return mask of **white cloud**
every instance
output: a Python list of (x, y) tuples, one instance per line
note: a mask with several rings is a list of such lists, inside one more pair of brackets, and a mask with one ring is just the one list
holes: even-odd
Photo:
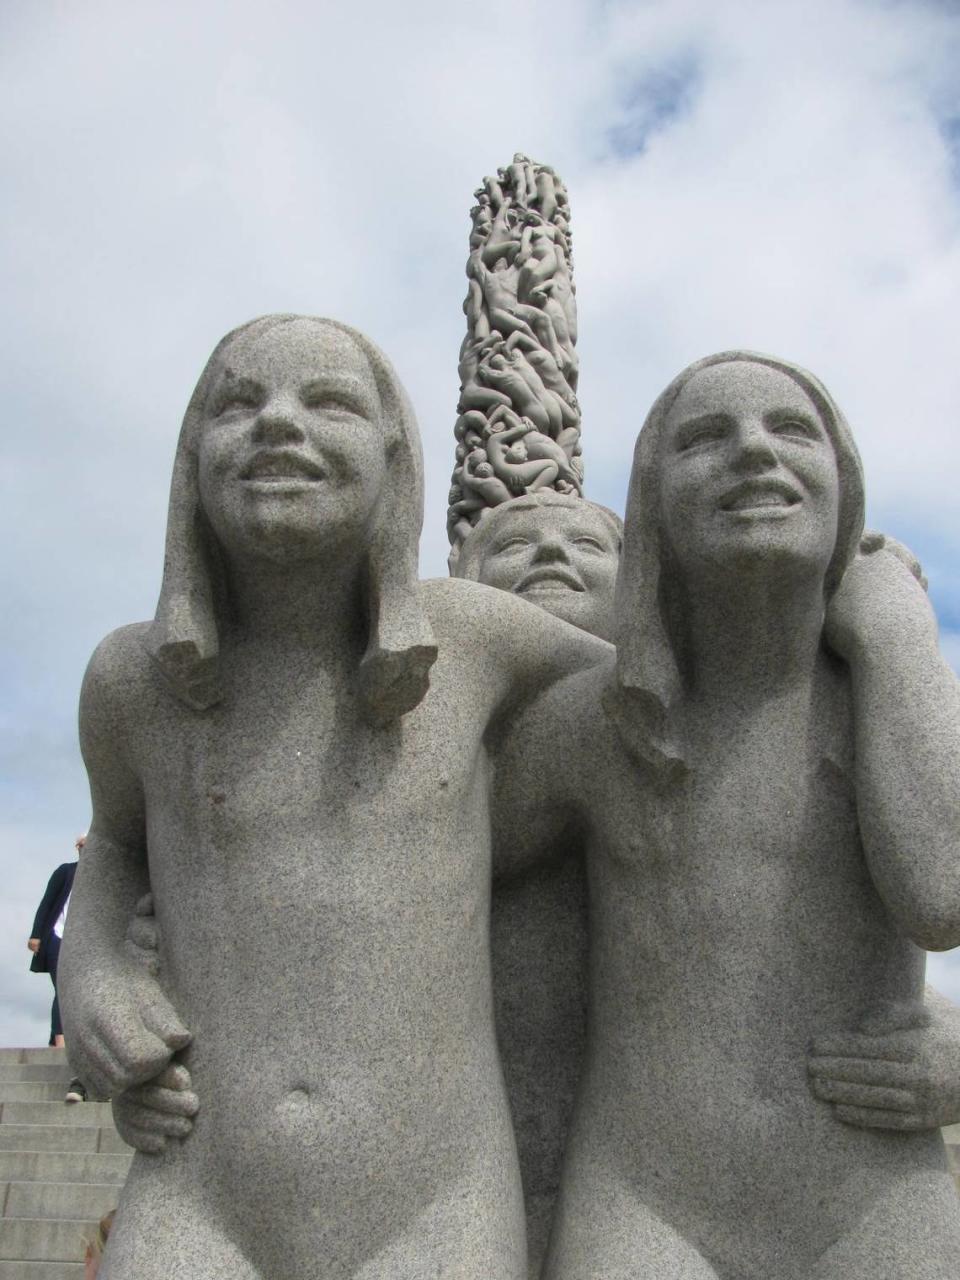
[[(588, 488), (597, 499), (621, 507), (632, 440), (653, 397), (686, 362), (712, 350), (745, 344), (800, 360), (821, 375), (850, 416), (866, 458), (872, 521), (901, 534), (937, 569), (936, 602), (958, 619), (960, 364), (956, 358), (956, 300), (960, 291), (960, 203), (948, 122), (960, 116), (960, 15), (950, 6), (846, 0), (658, 0), (612, 3), (495, 0), (481, 9), (437, 0), (406, 5), (273, 3), (141, 6), (91, 0), (82, 7), (8, 6), (0, 49), (0, 107), (9, 127), (0, 141), (5, 289), (4, 380), (8, 451), (0, 495), (11, 556), (3, 572), (6, 749), (20, 764), (3, 793), (17, 830), (2, 832), (4, 880), (32, 866), (19, 903), (1, 908), (6, 933), (19, 938), (47, 877), (86, 818), (86, 791), (73, 743), (74, 702), (85, 659), (102, 632), (151, 612), (159, 583), (167, 483), (178, 424), (194, 381), (218, 336), (251, 315), (282, 308), (334, 315), (360, 325), (384, 346), (406, 379), (423, 424), (428, 480), (423, 570), (444, 573), (443, 516), (451, 455), (468, 209), (475, 183), (519, 147), (556, 166), (570, 186), (575, 230)], [(19, 1026), (0, 1011), (0, 1044)], [(33, 979), (40, 1021), (47, 992)]]

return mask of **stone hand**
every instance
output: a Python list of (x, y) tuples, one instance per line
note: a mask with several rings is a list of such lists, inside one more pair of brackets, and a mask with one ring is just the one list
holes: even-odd
[(148, 893), (137, 902), (134, 915), (128, 926), (124, 944), (127, 954), (150, 975), (155, 977), (160, 971), (159, 947), (160, 943), (160, 930), (153, 908), (152, 894)]
[(825, 621), (825, 636), (831, 648), (850, 663), (854, 663), (866, 653), (878, 648), (901, 648), (922, 635), (936, 643), (936, 620), (924, 590), (925, 582), (918, 560), (903, 545), (880, 534), (868, 533), (863, 538), (860, 551), (848, 568), (828, 603)]
[(112, 1099), (114, 1121), (121, 1138), (129, 1145), (146, 1154), (156, 1155), (164, 1152), (170, 1139), (183, 1140), (193, 1129), (193, 1118), (199, 1110), (199, 1100), (193, 1091), (190, 1073), (183, 1064), (172, 1063), (151, 1080), (126, 1090)]
[(150, 1080), (166, 1067), (174, 1053), (188, 1045), (192, 1038), (154, 978), (140, 966), (136, 968), (130, 963), (107, 975), (90, 973), (84, 983), (83, 1009), (71, 1009), (70, 1059), (75, 1071), (95, 1096), (108, 1097)]
[(859, 1032), (817, 1038), (808, 1061), (812, 1090), (818, 1098), (833, 1105), (837, 1119), (855, 1126), (904, 1130), (926, 1130), (960, 1122), (960, 1010), (932, 1011), (926, 1024), (875, 1034)]

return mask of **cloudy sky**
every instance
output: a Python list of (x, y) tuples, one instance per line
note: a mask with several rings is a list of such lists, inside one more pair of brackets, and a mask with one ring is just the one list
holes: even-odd
[[(3, 469), (2, 802), (0, 825), (0, 1045), (46, 1043), (50, 983), (27, 972), (26, 937), (45, 882), (89, 820), (87, 789), (75, 741), (76, 694), (89, 652), (107, 630), (152, 614), (159, 585), (169, 472), (179, 423), (193, 384), (217, 338), (239, 322), (268, 311), (299, 311), (340, 317), (369, 333), (396, 362), (420, 415), (429, 475), (422, 572), (445, 573), (444, 507), (450, 469), (469, 206), (476, 183), (520, 148), (559, 169), (571, 193), (580, 315), (581, 388), (588, 495), (622, 510), (632, 440), (652, 399), (689, 360), (734, 345), (770, 351), (810, 366), (837, 396), (857, 434), (867, 466), (870, 523), (905, 539), (925, 561), (949, 659), (960, 666), (960, 358), (960, 9), (928, 0), (490, 0), (486, 3), (287, 0), (130, 5), (126, 0), (4, 5), (0, 22), (0, 196), (6, 463)], [(960, 1000), (960, 958), (938, 957), (930, 968), (940, 986)]]

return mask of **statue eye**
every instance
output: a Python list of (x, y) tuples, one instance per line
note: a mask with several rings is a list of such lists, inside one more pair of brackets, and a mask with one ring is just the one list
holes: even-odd
[(594, 550), (601, 551), (604, 549), (599, 540), (589, 535), (582, 535), (577, 537), (573, 540), (575, 545), (582, 547), (586, 547)]
[(256, 411), (259, 406), (259, 400), (248, 392), (231, 392), (220, 399), (216, 409), (216, 416), (221, 417), (234, 413)]
[(820, 438), (820, 431), (813, 423), (801, 418), (790, 417), (774, 421), (769, 428), (772, 433), (782, 437), (806, 440), (816, 440)]
[(685, 452), (703, 446), (718, 442), (726, 437), (729, 432), (729, 421), (724, 417), (712, 417), (695, 421), (686, 425), (680, 432), (677, 446), (678, 452)]
[(529, 546), (529, 540), (518, 535), (510, 538), (499, 544), (497, 548), (497, 554), (510, 551), (516, 551)]
[(307, 390), (301, 397), (305, 407), (331, 413), (362, 417), (366, 416), (360, 408), (353, 401), (331, 392), (319, 390)]

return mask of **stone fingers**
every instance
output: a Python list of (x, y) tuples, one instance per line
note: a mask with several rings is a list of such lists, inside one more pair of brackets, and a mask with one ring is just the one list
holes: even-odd
[(185, 1090), (192, 1090), (192, 1080), (189, 1070), (181, 1063), (172, 1062), (151, 1082), (166, 1089)]
[(155, 1036), (170, 1050), (176, 1051), (186, 1047), (192, 1039), (191, 1034), (181, 1021), (168, 1001), (163, 996), (154, 996), (141, 1008), (141, 1018), (144, 1028)]
[(922, 1116), (914, 1112), (889, 1110), (885, 1108), (877, 1108), (843, 1105), (837, 1105), (835, 1109), (835, 1116), (842, 1122), (859, 1127), (878, 1128), (908, 1132), (915, 1132), (929, 1127)]
[(187, 1116), (173, 1114), (156, 1106), (141, 1103), (142, 1093), (138, 1090), (120, 1100), (126, 1120), (130, 1127), (149, 1133), (153, 1133), (165, 1137), (185, 1138), (193, 1129), (193, 1120)]
[(812, 1085), (814, 1094), (821, 1100), (848, 1107), (909, 1113), (917, 1113), (917, 1104), (914, 1094), (910, 1090), (871, 1085), (839, 1080), (815, 1078)]
[[(192, 1119), (199, 1109), (199, 1101), (196, 1094), (191, 1091), (167, 1088), (157, 1084), (147, 1084), (136, 1089), (131, 1093), (138, 1103), (154, 1112), (179, 1121), (186, 1121), (186, 1128), (183, 1132), (188, 1132), (192, 1126)], [(178, 1132), (177, 1136), (183, 1136)]]
[(167, 1066), (172, 1052), (189, 1042), (190, 1036), (175, 1017), (171, 1021), (163, 1011), (147, 1009), (138, 1017), (131, 1015), (110, 1020), (102, 1017), (94, 1021), (93, 1032), (84, 1039), (83, 1054), (85, 1069), (80, 1073), (97, 1094), (107, 1096), (151, 1079)]
[(888, 1034), (870, 1035), (859, 1033), (840, 1033), (816, 1038), (812, 1045), (810, 1061), (838, 1059), (864, 1060), (869, 1059), (907, 1064), (916, 1060), (917, 1054), (908, 1033), (893, 1032)]
[(813, 1056), (808, 1063), (808, 1070), (815, 1079), (840, 1081), (858, 1084), (904, 1089), (913, 1089), (917, 1083), (917, 1074), (912, 1064), (894, 1059), (823, 1056)]

